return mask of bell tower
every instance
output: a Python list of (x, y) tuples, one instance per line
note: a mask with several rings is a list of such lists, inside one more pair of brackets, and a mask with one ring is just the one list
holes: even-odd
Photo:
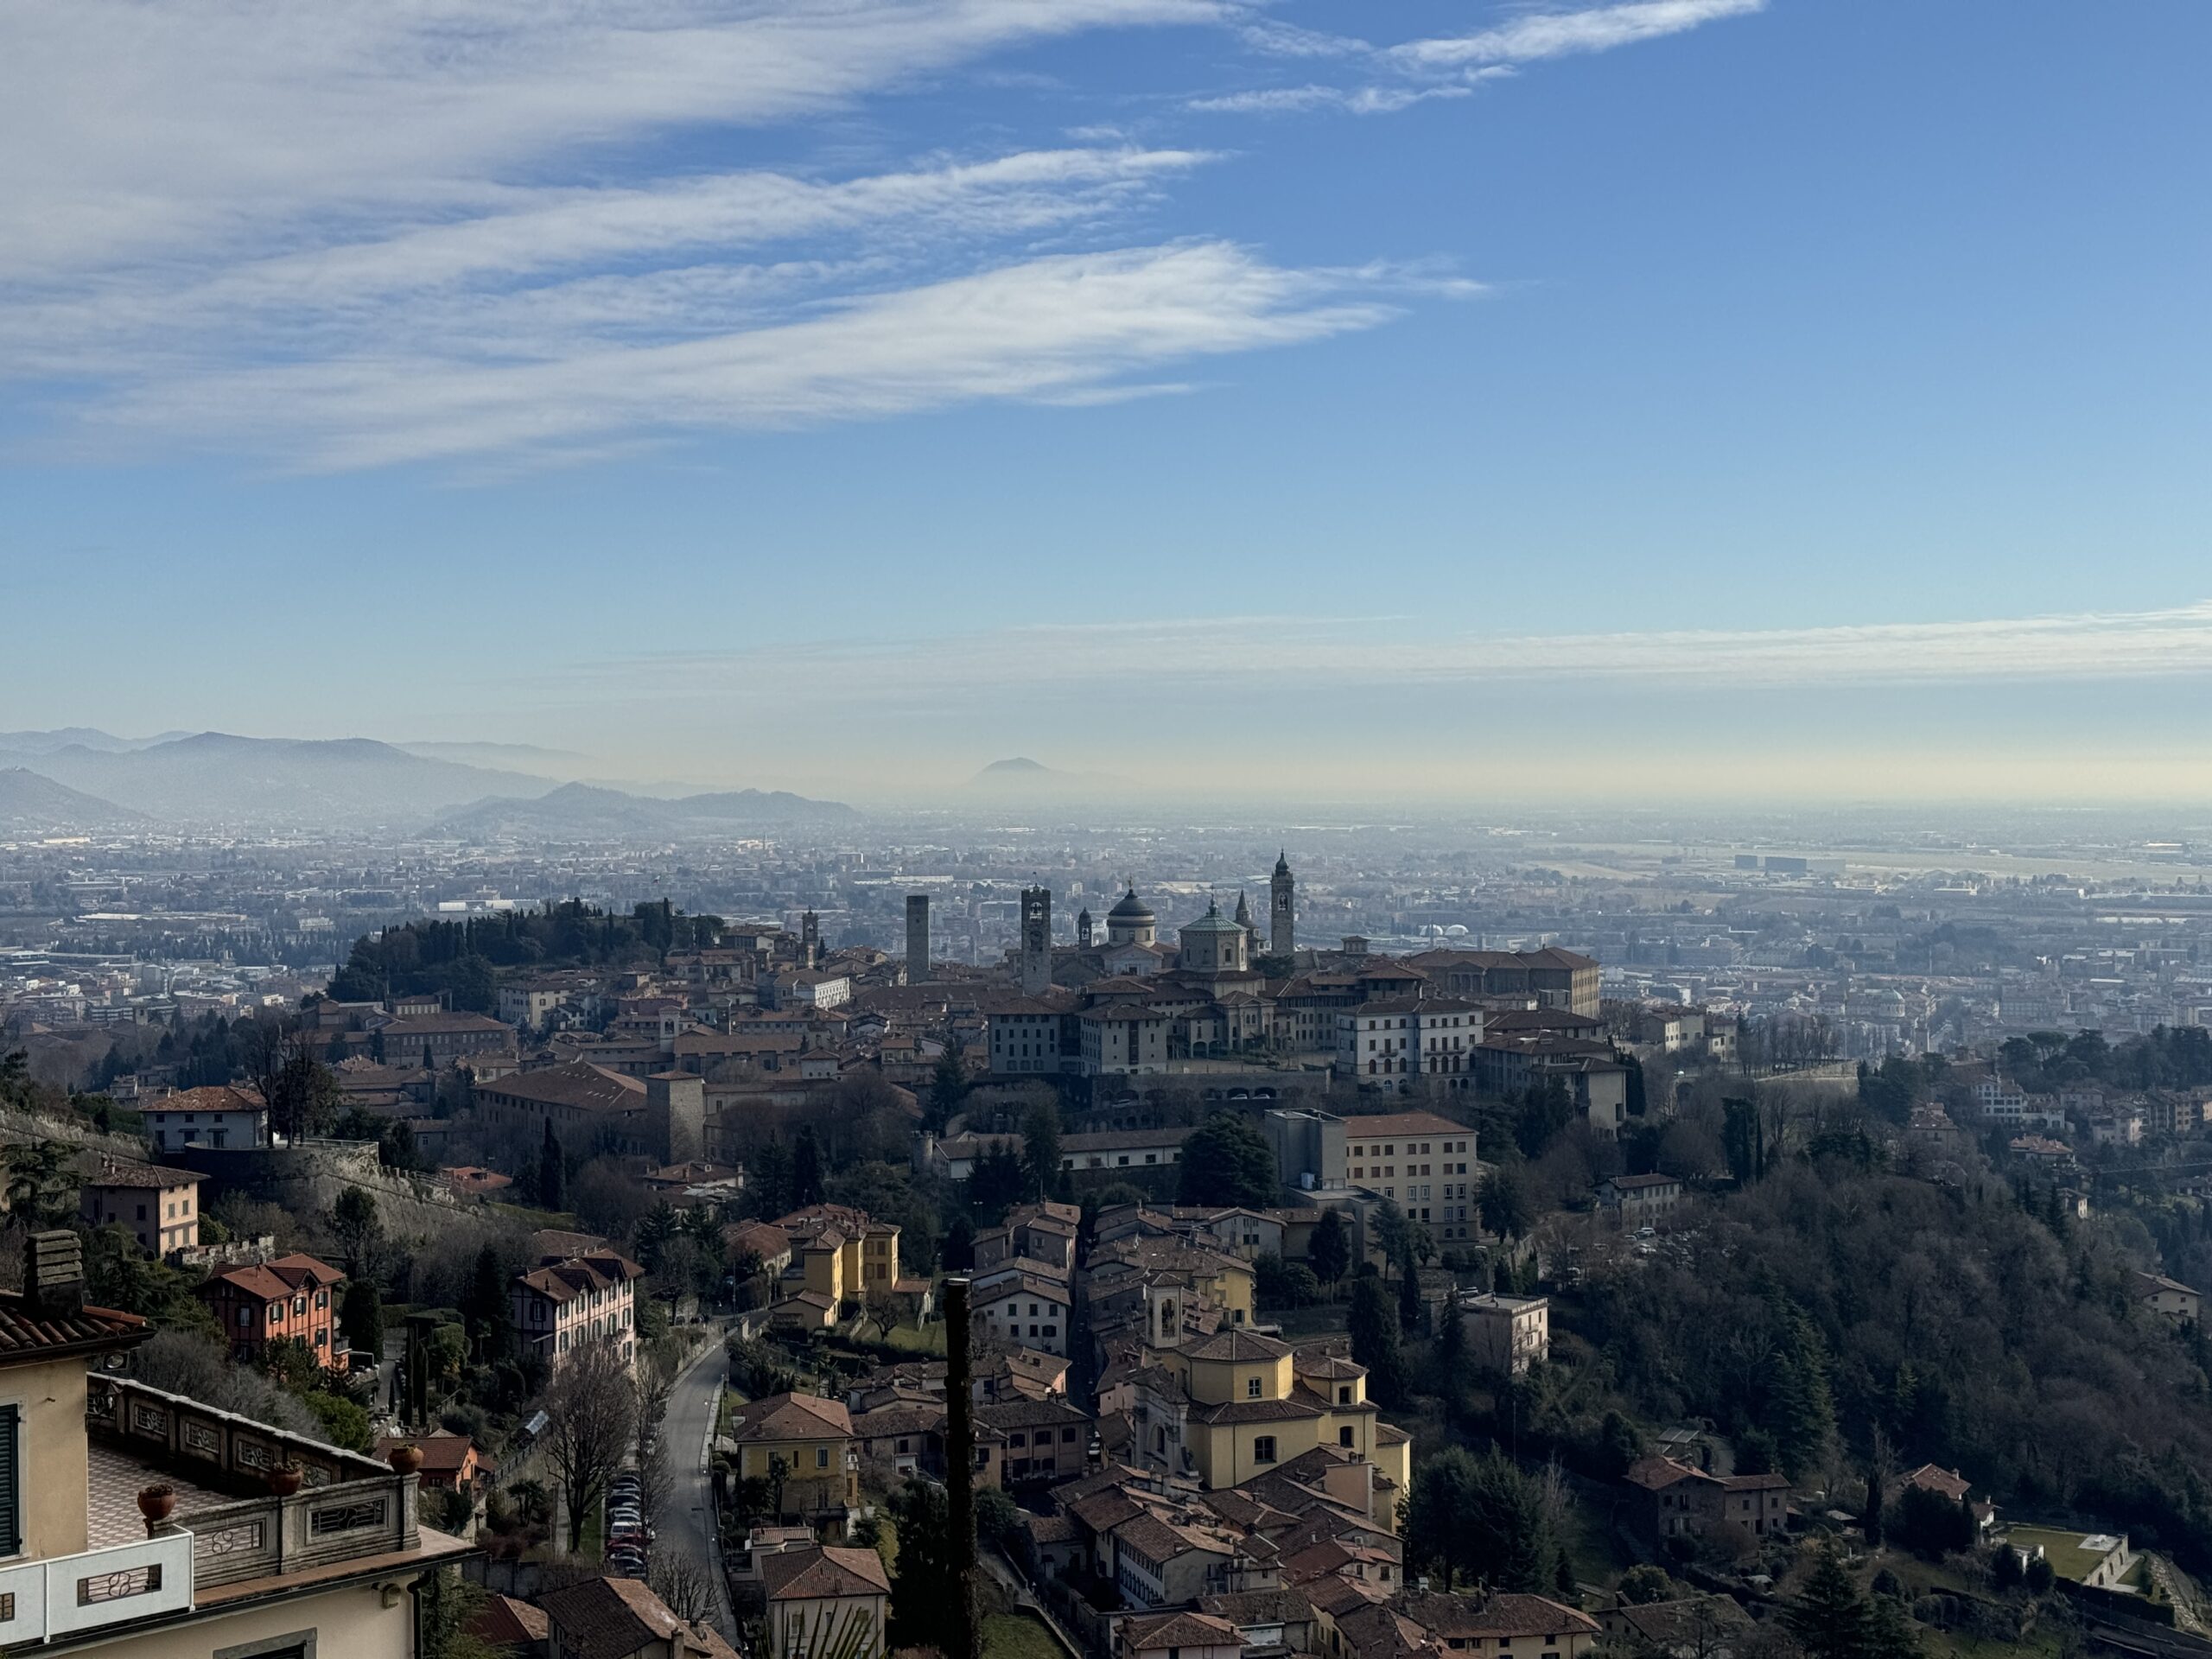
[(1021, 891), (1020, 975), (1022, 991), (1027, 996), (1042, 995), (1052, 984), (1052, 934), (1051, 914), (1052, 895), (1049, 889), (1036, 887)]
[(1270, 880), (1270, 954), (1287, 958), (1294, 954), (1294, 879), (1287, 862), (1287, 849), (1281, 852)]

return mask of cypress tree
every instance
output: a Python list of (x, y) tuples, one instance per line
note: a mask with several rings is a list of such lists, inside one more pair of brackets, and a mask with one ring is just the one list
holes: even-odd
[(539, 1155), (536, 1181), (536, 1194), (538, 1208), (550, 1211), (560, 1211), (565, 1207), (565, 1164), (564, 1154), (549, 1119), (545, 1125)]

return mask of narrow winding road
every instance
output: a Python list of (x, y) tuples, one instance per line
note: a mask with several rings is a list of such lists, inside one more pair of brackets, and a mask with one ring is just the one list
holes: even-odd
[(715, 1541), (710, 1469), (715, 1408), (726, 1372), (726, 1361), (718, 1333), (715, 1340), (678, 1376), (671, 1392), (660, 1433), (671, 1478), (666, 1510), (656, 1522), (655, 1554), (695, 1560), (711, 1583), (714, 1599), (713, 1624), (734, 1644), (739, 1635), (730, 1608)]

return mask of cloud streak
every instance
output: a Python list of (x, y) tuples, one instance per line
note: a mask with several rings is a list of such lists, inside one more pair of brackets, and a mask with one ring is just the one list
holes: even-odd
[(224, 448), (306, 470), (608, 455), (675, 434), (874, 418), (1005, 397), (1080, 407), (1191, 387), (1173, 365), (1377, 327), (1410, 295), (1472, 292), (1392, 272), (1281, 270), (1252, 250), (1141, 223), (1181, 178), (1218, 159), (1203, 149), (1118, 141), (841, 166), (730, 166), (734, 135), (793, 124), (955, 73), (1046, 85), (991, 55), (1091, 30), (1208, 27), (1270, 60), (1357, 65), (1355, 83), (1229, 91), (1191, 105), (1202, 113), (1391, 112), (1468, 93), (1519, 63), (1646, 40), (1758, 8), (1764, 0), (1661, 0), (1517, 16), (1478, 35), (1391, 47), (1281, 23), (1250, 0), (414, 0), (396, 6), (254, 0), (78, 0), (70, 5), (0, 9), (10, 95), (0, 102), (0, 371), (39, 459)]
[(1426, 69), (1530, 63), (1563, 56), (1609, 51), (1694, 29), (1711, 22), (1758, 14), (1765, 9), (1767, 0), (1634, 0), (1630, 3), (1566, 12), (1537, 12), (1517, 17), (1500, 26), (1461, 35), (1421, 40), (1389, 48), (1385, 55), (1404, 65)]
[(384, 355), (211, 374), (130, 396), (104, 412), (107, 426), (174, 434), (194, 420), (313, 470), (336, 470), (595, 443), (613, 434), (783, 426), (878, 417), (983, 399), (1096, 401), (1147, 390), (1124, 380), (1189, 358), (1295, 344), (1381, 324), (1393, 311), (1371, 279), (1284, 270), (1226, 243), (1199, 243), (1033, 259), (965, 277), (851, 300), (823, 316), (681, 342), (586, 352), (518, 365)]
[(1357, 66), (1368, 79), (1350, 87), (1317, 84), (1251, 90), (1193, 99), (1186, 107), (1200, 112), (1275, 115), (1332, 109), (1366, 114), (1393, 113), (1436, 98), (1465, 96), (1483, 81), (1510, 76), (1523, 66), (1562, 57), (1605, 52), (1693, 30), (1712, 22), (1764, 11), (1768, 0), (1629, 0), (1624, 3), (1522, 14), (1487, 29), (1384, 45), (1259, 18), (1243, 26), (1241, 37), (1263, 55), (1311, 61), (1333, 59)]
[(1066, 693), (1139, 683), (1153, 688), (1272, 690), (1289, 675), (1335, 690), (1497, 685), (1548, 679), (1737, 688), (1952, 684), (1975, 682), (2076, 682), (2212, 677), (2212, 601), (2156, 611), (1772, 630), (1694, 630), (1497, 636), (1440, 631), (1426, 619), (1274, 616), (1026, 627), (912, 644), (847, 640), (766, 647), (738, 653), (684, 653), (608, 661), (588, 671), (593, 694), (658, 698), (680, 688), (703, 692), (788, 679), (817, 694), (865, 703), (888, 696), (1002, 700), (1008, 684)]

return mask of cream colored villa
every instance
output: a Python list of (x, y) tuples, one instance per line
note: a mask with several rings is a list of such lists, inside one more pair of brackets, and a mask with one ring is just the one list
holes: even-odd
[(46, 1233), (31, 1239), (23, 1294), (0, 1293), (0, 1649), (10, 1655), (91, 1653), (114, 1659), (409, 1659), (416, 1651), (416, 1590), (429, 1572), (469, 1553), (470, 1546), (417, 1525), (414, 1473), (245, 1420), (106, 1372), (104, 1366), (152, 1334), (137, 1317), (85, 1306), (79, 1246), (74, 1233)]

